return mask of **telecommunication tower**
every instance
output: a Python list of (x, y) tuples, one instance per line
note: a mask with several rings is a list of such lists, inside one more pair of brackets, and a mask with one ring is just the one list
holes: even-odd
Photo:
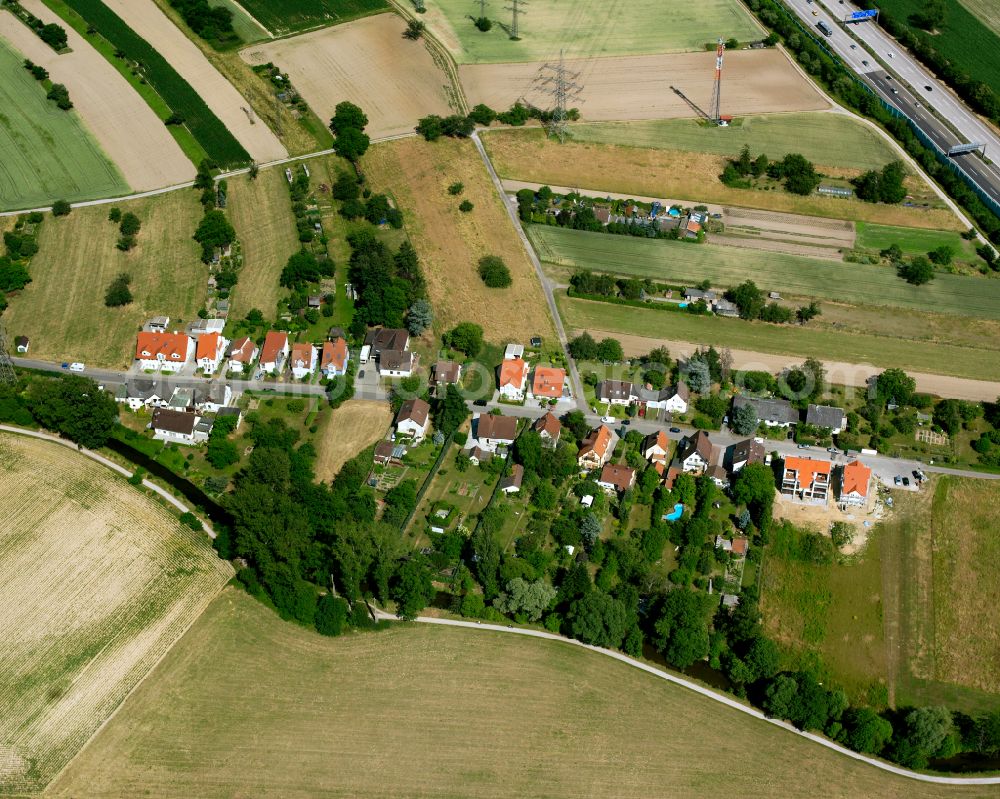
[(562, 49), (558, 62), (543, 64), (534, 82), (538, 89), (554, 98), (552, 117), (548, 126), (549, 135), (564, 141), (567, 131), (567, 122), (570, 103), (578, 101), (583, 88), (577, 81), (581, 73), (567, 69)]
[(717, 125), (721, 125), (722, 121), (720, 108), (721, 104), (721, 81), (725, 44), (723, 39), (719, 38), (717, 43), (716, 58), (716, 63), (713, 92), (710, 108), (712, 119)]

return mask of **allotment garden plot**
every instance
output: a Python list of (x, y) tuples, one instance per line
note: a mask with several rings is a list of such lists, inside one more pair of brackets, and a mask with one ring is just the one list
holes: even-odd
[(746, 41), (762, 39), (765, 34), (737, 0), (706, 0), (700, 3), (642, 6), (623, 0), (549, 0), (527, 7), (519, 25), (519, 41), (511, 40), (509, 34), (510, 13), (498, 2), (486, 5), (486, 14), (494, 23), (490, 32), (481, 32), (474, 26), (473, 17), (479, 8), (470, 0), (428, 0), (425, 21), (433, 33), (440, 38), (460, 63), (484, 63), (533, 61), (556, 57), (563, 48), (568, 57), (585, 58), (598, 56), (650, 54), (702, 50), (707, 42), (714, 42), (719, 36)]
[[(0, 82), (0, 210), (48, 206), (56, 199), (80, 200), (127, 193), (129, 188), (119, 171), (103, 152), (75, 112), (62, 111), (45, 98), (46, 91), (22, 66), (23, 56), (0, 38), (0, 69), (5, 77)], [(22, 25), (12, 17), (13, 24)]]
[(437, 66), (423, 42), (412, 42), (401, 38), (406, 24), (396, 14), (382, 14), (377, 16), (287, 39), (254, 45), (241, 51), (242, 58), (252, 66), (272, 62), (288, 74), (293, 84), (315, 113), (323, 120), (331, 119), (337, 103), (348, 99), (362, 107), (370, 120), (366, 131), (372, 138), (411, 132), (418, 119), (429, 114), (449, 115), (448, 78)]
[(0, 790), (17, 793), (40, 790), (71, 758), (200, 613), (233, 573), (230, 565), (216, 557), (205, 534), (180, 525), (176, 517), (111, 471), (54, 443), (0, 434), (0, 510), (4, 518), (0, 536), (4, 557), (0, 563), (0, 694), (4, 710), (0, 725)]

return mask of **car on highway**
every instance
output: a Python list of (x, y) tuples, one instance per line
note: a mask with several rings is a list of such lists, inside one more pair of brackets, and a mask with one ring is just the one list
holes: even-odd
[(896, 88), (892, 88), (891, 91), (894, 95), (897, 94), (898, 94), (898, 90)]
[(818, 12), (817, 10), (813, 10), (812, 13), (813, 16), (818, 16)]
[(925, 85), (924, 88), (926, 91), (931, 92), (933, 91), (933, 87), (930, 85)]
[(869, 62), (866, 60), (862, 60), (862, 64), (865, 66), (869, 66)]
[(890, 51), (891, 52), (887, 52), (887, 56), (890, 58), (894, 58), (894, 54)]
[(676, 427), (671, 427), (670, 429), (669, 427), (669, 432), (674, 433), (681, 433), (681, 429)]
[(857, 45), (852, 43), (849, 48), (853, 50), (857, 49)]

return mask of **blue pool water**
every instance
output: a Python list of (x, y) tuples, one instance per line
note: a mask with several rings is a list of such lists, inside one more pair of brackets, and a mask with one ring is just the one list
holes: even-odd
[(679, 309), (680, 308), (685, 308), (689, 305), (688, 304), (687, 302), (682, 302), (678, 304)]
[(664, 514), (661, 518), (666, 521), (675, 521), (681, 518), (684, 510), (684, 504), (679, 503), (674, 506), (674, 509), (668, 514)]

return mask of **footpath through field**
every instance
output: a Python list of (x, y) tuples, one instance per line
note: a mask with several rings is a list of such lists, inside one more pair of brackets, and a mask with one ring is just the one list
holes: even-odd
[[(922, 782), (949, 785), (1000, 785), (1000, 776), (982, 777), (951, 777), (920, 773), (855, 752), (819, 735), (800, 730), (789, 723), (778, 719), (768, 717), (762, 712), (735, 699), (683, 678), (666, 672), (651, 665), (634, 659), (620, 652), (586, 644), (579, 641), (544, 631), (501, 626), (493, 624), (429, 617), (417, 617), (414, 622), (459, 627), (530, 636), (574, 645), (614, 659), (671, 683), (695, 692), (714, 701), (779, 727), (852, 759), (865, 763), (887, 772)], [(376, 613), (381, 619), (396, 620), (393, 615), (377, 609)]]

